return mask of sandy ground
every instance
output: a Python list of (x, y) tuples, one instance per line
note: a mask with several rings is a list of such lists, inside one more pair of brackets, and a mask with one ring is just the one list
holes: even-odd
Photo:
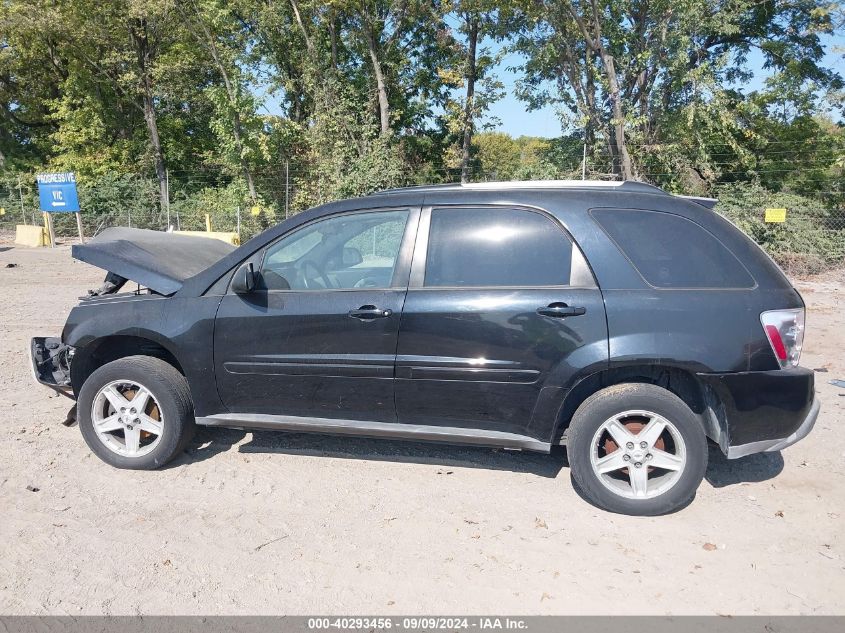
[(845, 448), (837, 439), (845, 422), (845, 391), (826, 383), (833, 377), (845, 378), (845, 318), (842, 311), (845, 283), (843, 272), (798, 282), (810, 309), (803, 365), (828, 370), (816, 376), (823, 412), (811, 437), (781, 453), (758, 455), (730, 463), (712, 449), (707, 476), (693, 504), (675, 515), (658, 518), (627, 518), (597, 511), (575, 494), (562, 450), (551, 456), (311, 435), (201, 430), (187, 453), (168, 468), (154, 472), (117, 471), (91, 455), (77, 429), (62, 426), (71, 402), (31, 382), (25, 348), (31, 334), (57, 334), (77, 297), (100, 283), (103, 273), (71, 259), (68, 248), (26, 249), (0, 243), (0, 590), (0, 614), (171, 614), (454, 613), (845, 614)]

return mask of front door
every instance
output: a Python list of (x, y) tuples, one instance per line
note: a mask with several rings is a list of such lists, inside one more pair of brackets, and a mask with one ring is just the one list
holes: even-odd
[(217, 314), (214, 339), (215, 369), (221, 398), (230, 412), (395, 422), (393, 375), (399, 323), (407, 288), (409, 262), (419, 210), (393, 209), (350, 212), (319, 219), (281, 238), (259, 255), (260, 274), (256, 291), (243, 295), (229, 293), (223, 298)]
[[(535, 210), (498, 207), (436, 208), (423, 212), (399, 337), (395, 392), (400, 423), (467, 427), (538, 436), (546, 434), (548, 423), (539, 431), (529, 428), (543, 391), (548, 402), (558, 402), (574, 374), (590, 367), (605, 368), (608, 356), (606, 321), (602, 297), (580, 251), (560, 225), (552, 217)], [(542, 415), (554, 416), (555, 411), (546, 411)]]

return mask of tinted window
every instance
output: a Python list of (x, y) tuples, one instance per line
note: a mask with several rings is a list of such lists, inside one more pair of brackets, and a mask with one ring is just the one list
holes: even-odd
[(261, 272), (261, 283), (264, 289), (287, 290), (311, 290), (365, 288), (388, 288), (391, 283), (408, 215), (408, 211), (389, 211), (339, 215), (315, 222), (286, 236), (267, 249)]
[(597, 209), (592, 211), (593, 216), (616, 243), (650, 285), (663, 288), (747, 288), (755, 286), (753, 279), (733, 254), (714, 236), (696, 223), (677, 215), (650, 211)]
[(441, 287), (494, 286), (547, 286), (569, 285), (572, 245), (565, 233), (548, 218), (538, 213), (513, 209), (436, 209), (432, 211), (424, 285)]

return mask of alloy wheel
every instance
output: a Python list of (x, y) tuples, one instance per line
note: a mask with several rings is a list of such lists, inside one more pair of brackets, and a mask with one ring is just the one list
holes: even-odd
[(630, 499), (650, 499), (665, 493), (680, 479), (686, 464), (686, 446), (678, 428), (669, 420), (653, 412), (642, 410), (625, 411), (606, 420), (595, 433), (591, 445), (590, 460), (595, 475), (604, 486), (617, 495)]
[(94, 399), (91, 418), (98, 439), (113, 452), (126, 457), (139, 457), (150, 453), (158, 444), (162, 437), (165, 423), (159, 404), (149, 389), (136, 381), (124, 380), (115, 380), (101, 387)]

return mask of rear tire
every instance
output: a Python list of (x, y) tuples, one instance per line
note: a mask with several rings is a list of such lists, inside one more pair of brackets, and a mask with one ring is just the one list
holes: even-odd
[(702, 426), (696, 416), (680, 398), (667, 390), (651, 384), (628, 383), (612, 386), (597, 392), (584, 401), (573, 416), (569, 427), (567, 450), (573, 479), (588, 500), (596, 506), (615, 513), (642, 516), (665, 515), (687, 505), (693, 499), (704, 476), (707, 464), (707, 442)]
[(185, 377), (171, 365), (160, 359), (147, 356), (130, 356), (106, 364), (94, 371), (83, 384), (79, 394), (77, 406), (80, 430), (88, 446), (100, 459), (117, 468), (146, 470), (162, 467), (184, 450), (196, 430), (189, 388)]

